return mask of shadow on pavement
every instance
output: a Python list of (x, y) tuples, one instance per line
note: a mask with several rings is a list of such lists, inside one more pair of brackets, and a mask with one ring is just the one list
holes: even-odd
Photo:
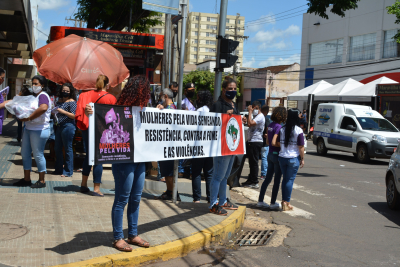
[[(365, 166), (372, 165), (388, 165), (388, 162), (380, 160), (373, 159), (372, 158), (368, 164), (359, 163), (351, 153), (345, 154), (330, 154), (328, 150), (327, 156), (323, 156), (323, 157), (335, 160), (346, 161), (357, 164)], [(315, 152), (307, 152), (307, 155), (309, 155), (321, 157)]]
[[(382, 215), (392, 222), (399, 226), (400, 226), (400, 216), (399, 210), (392, 210), (388, 207), (386, 202), (371, 202), (367, 204), (369, 205), (369, 206), (380, 214)], [(384, 226), (386, 227), (390, 227), (395, 228), (392, 226)]]
[(305, 173), (299, 172), (298, 171), (297, 176), (312, 177), (327, 177), (327, 175), (318, 174), (310, 173)]

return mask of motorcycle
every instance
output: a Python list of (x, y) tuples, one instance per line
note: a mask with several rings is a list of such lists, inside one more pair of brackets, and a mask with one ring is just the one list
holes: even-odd
[(308, 140), (312, 140), (313, 138), (313, 133), (314, 127), (311, 127), (308, 134), (307, 133), (306, 139)]

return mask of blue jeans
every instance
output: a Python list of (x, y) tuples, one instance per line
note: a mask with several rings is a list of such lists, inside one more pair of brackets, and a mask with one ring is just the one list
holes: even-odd
[(50, 129), (48, 128), (44, 130), (29, 130), (25, 128), (22, 141), (21, 153), (22, 157), (23, 165), (24, 170), (31, 170), (32, 164), (32, 160), (31, 155), (32, 151), (35, 159), (39, 174), (46, 171), (46, 161), (44, 155), (44, 151), (46, 143), (50, 135)]
[[(71, 123), (65, 123), (58, 125), (55, 135), (55, 149), (56, 157), (55, 172), (60, 173), (67, 177), (73, 176), (73, 165), (74, 161), (72, 145), (75, 133), (75, 128), (76, 130), (75, 124)], [(64, 159), (63, 158), (63, 146), (65, 151), (65, 163), (63, 168)]]
[(261, 148), (261, 176), (265, 177), (267, 172), (268, 166), (268, 161), (267, 159), (269, 150), (269, 146), (266, 146)]
[(140, 202), (145, 180), (145, 163), (120, 163), (118, 164), (112, 164), (112, 171), (115, 183), (115, 197), (112, 209), (112, 221), (114, 240), (118, 240), (124, 238), (123, 231), (123, 214), (126, 204), (128, 204), (127, 212), (128, 226), (128, 237), (134, 237), (138, 235), (137, 232)]
[(182, 158), (180, 161), (179, 159), (178, 172), (180, 173), (184, 173), (185, 171), (185, 169), (182, 165), (184, 161)]
[(210, 196), (210, 183), (212, 178), (213, 172), (213, 159), (212, 157), (209, 157), (205, 158), (196, 158), (192, 159), (192, 182), (193, 200), (196, 201), (200, 201), (201, 197), (201, 173), (202, 169), (203, 169), (205, 181), (206, 181), (206, 193), (207, 199), (209, 202)]
[[(229, 177), (235, 157), (232, 155), (227, 156), (221, 156), (213, 158), (213, 166), (214, 170), (210, 185), (210, 204), (209, 208), (211, 209), (215, 204), (219, 203), (219, 206), (223, 206), (226, 202), (226, 196), (227, 178)], [(218, 198), (219, 196), (219, 202)]]
[[(88, 151), (89, 150), (88, 135), (89, 131), (87, 130), (82, 130), (82, 134), (84, 145), (86, 155), (83, 163), (82, 171), (82, 175), (89, 176), (92, 167), (88, 164), (88, 156), (89, 158)], [(102, 174), (103, 170), (103, 166), (101, 165), (94, 165), (93, 168), (93, 182), (96, 183), (101, 183)]]
[(17, 140), (21, 140), (22, 138), (22, 134), (23, 128), (22, 126), (23, 122), (17, 119), (17, 125), (18, 123), (17, 132)]
[(268, 163), (268, 168), (267, 173), (265, 177), (265, 179), (260, 189), (259, 202), (263, 202), (264, 201), (265, 193), (269, 184), (271, 183), (273, 175), (275, 174), (274, 181), (271, 198), (271, 204), (275, 204), (278, 193), (282, 174), (278, 159), (279, 157), (277, 151), (276, 153), (277, 154), (269, 153), (267, 157)]
[(297, 174), (300, 164), (300, 157), (292, 158), (286, 158), (280, 157), (278, 158), (281, 169), (283, 175), (282, 186), (282, 200), (285, 201), (290, 202), (291, 195), (293, 187), (293, 184)]

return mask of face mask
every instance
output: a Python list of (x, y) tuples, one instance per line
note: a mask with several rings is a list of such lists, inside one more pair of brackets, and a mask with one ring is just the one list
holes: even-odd
[(173, 98), (175, 98), (177, 96), (178, 92), (179, 91), (173, 91)]
[(228, 99), (232, 99), (231, 100), (235, 98), (237, 94), (237, 91), (233, 90), (231, 91), (227, 91), (226, 90), (225, 95)]
[(62, 97), (66, 98), (69, 97), (70, 93), (66, 92), (62, 92)]
[(259, 110), (253, 110), (253, 117), (257, 116), (259, 114)]
[(192, 98), (193, 97), (195, 93), (194, 90), (190, 90), (192, 91), (187, 91), (186, 95), (188, 99), (189, 98)]
[(40, 86), (32, 86), (33, 92), (33, 93), (37, 94), (38, 93), (42, 90), (42, 87)]

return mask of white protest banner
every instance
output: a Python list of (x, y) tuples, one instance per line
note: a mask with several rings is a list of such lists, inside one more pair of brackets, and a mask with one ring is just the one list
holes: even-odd
[(155, 108), (128, 107), (94, 104), (94, 116), (91, 116), (89, 124), (89, 133), (93, 132), (95, 136), (89, 143), (94, 143), (89, 148), (89, 163), (99, 164), (127, 162), (144, 162), (206, 157), (211, 157), (228, 155), (245, 154), (244, 129), (240, 115), (233, 115), (205, 112), (185, 111), (169, 109), (160, 110)]

